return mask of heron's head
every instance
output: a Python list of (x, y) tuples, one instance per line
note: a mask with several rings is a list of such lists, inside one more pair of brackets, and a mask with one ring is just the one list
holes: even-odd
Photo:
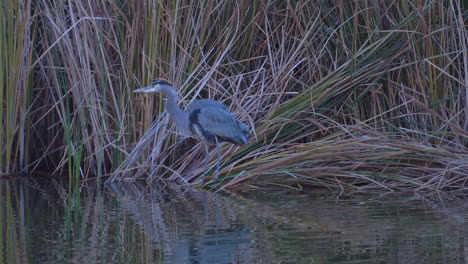
[(162, 87), (167, 86), (173, 87), (169, 83), (162, 81), (158, 81), (160, 80), (152, 82), (150, 86), (145, 87), (137, 89), (132, 92), (161, 92)]

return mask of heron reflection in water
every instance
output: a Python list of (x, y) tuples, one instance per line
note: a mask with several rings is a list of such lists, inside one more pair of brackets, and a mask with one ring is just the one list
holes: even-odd
[(163, 81), (155, 81), (149, 86), (135, 90), (134, 92), (158, 92), (166, 94), (167, 98), (165, 109), (168, 113), (178, 129), (183, 135), (197, 138), (203, 142), (205, 147), (205, 156), (203, 182), (205, 182), (205, 178), (207, 170), (209, 158), (208, 145), (216, 145), (217, 151), (217, 164), (215, 181), (219, 176), (219, 170), (221, 154), (220, 142), (229, 142), (240, 146), (246, 144), (249, 140), (249, 130), (247, 126), (235, 118), (228, 110), (227, 106), (220, 102), (208, 99), (197, 100), (189, 104), (187, 108), (183, 110), (177, 106), (178, 95), (173, 86)]

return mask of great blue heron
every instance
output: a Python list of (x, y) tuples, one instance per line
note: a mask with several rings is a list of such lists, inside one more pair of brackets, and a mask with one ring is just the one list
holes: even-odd
[(195, 137), (204, 142), (205, 148), (205, 158), (203, 180), (204, 183), (207, 170), (209, 158), (208, 149), (208, 145), (216, 145), (217, 151), (217, 162), (216, 175), (215, 179), (219, 178), (219, 171), (221, 152), (220, 143), (225, 142), (229, 142), (238, 145), (245, 145), (249, 140), (249, 130), (247, 126), (235, 118), (228, 110), (227, 106), (220, 102), (208, 99), (197, 100), (193, 102), (184, 110), (180, 109), (177, 105), (178, 95), (173, 86), (163, 81), (155, 81), (149, 86), (137, 89), (133, 92), (160, 92), (166, 94), (167, 98), (165, 109), (169, 114), (178, 129), (183, 135), (188, 136)]

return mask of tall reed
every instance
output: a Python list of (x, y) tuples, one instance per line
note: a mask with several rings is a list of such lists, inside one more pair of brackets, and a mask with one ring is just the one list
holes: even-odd
[(29, 152), (30, 146), (31, 121), (28, 115), (32, 101), (31, 79), (32, 75), (29, 67), (31, 63), (34, 42), (31, 12), (31, 1), (3, 1), (0, 5), (0, 12), (1, 20), (0, 33), (1, 37), (0, 42), (0, 123), (3, 127), (0, 130), (0, 174), (9, 174), (25, 170), (30, 158)]

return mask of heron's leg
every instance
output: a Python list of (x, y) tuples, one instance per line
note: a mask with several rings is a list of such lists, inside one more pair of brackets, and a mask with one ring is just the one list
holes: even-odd
[(204, 166), (203, 179), (203, 183), (205, 183), (206, 176), (208, 169), (209, 155), (209, 151), (208, 146), (205, 142), (204, 144), (205, 148), (205, 159)]
[(220, 145), (216, 137), (215, 137), (217, 152), (217, 162), (216, 175), (214, 179), (217, 180), (219, 177), (220, 159), (221, 157), (221, 150)]

